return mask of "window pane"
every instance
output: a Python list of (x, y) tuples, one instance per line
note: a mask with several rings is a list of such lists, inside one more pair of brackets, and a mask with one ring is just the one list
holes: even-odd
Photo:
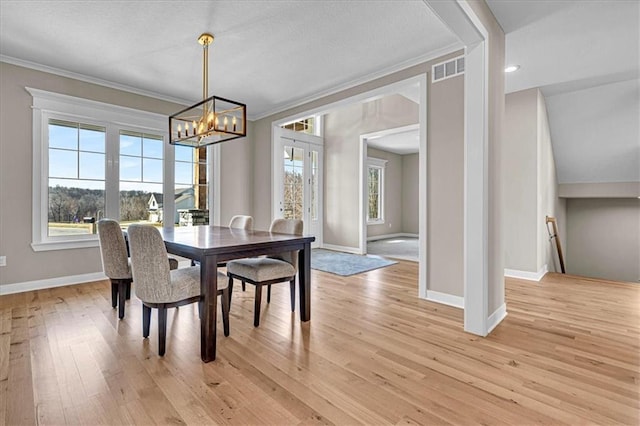
[(195, 149), (190, 147), (180, 146), (175, 146), (175, 161), (191, 162), (195, 162)]
[(78, 151), (73, 151), (54, 149), (49, 149), (49, 177), (66, 178), (77, 178), (78, 168)]
[(104, 153), (105, 151), (105, 128), (96, 128), (87, 126), (79, 129), (79, 134), (80, 146), (80, 150)]
[(194, 167), (193, 163), (176, 162), (175, 167), (175, 180), (176, 184), (194, 185), (195, 184), (193, 175)]
[(49, 179), (48, 204), (48, 236), (59, 236), (83, 234), (96, 234), (95, 222), (104, 216), (105, 196), (105, 181), (62, 180), (58, 179)]
[(143, 142), (143, 156), (148, 158), (152, 158), (163, 159), (163, 141), (161, 138), (145, 135)]
[(177, 185), (175, 193), (175, 206), (177, 210), (184, 209), (191, 209), (195, 208), (195, 185)]
[(137, 181), (141, 181), (142, 172), (141, 169), (141, 157), (136, 157), (124, 156), (120, 155), (120, 180)]
[(162, 184), (121, 183), (120, 194), (120, 222), (127, 224), (134, 222), (147, 221), (154, 223), (161, 223), (163, 219), (163, 205)]
[(143, 158), (143, 181), (148, 182), (156, 182), (161, 183), (163, 180), (163, 161), (161, 160)]
[(77, 124), (56, 120), (49, 120), (49, 148), (63, 148), (76, 150), (78, 147), (78, 133)]
[(82, 179), (94, 179), (105, 180), (105, 154), (80, 152), (80, 156), (79, 177)]
[(137, 135), (121, 132), (120, 137), (120, 154), (138, 156), (142, 156), (141, 145), (141, 135)]

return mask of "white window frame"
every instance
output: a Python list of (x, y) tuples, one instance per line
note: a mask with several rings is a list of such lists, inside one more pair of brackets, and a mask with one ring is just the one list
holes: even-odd
[[(384, 207), (385, 191), (385, 171), (387, 160), (380, 159), (371, 157), (367, 157), (367, 177), (369, 176), (368, 169), (374, 168), (380, 170), (379, 185), (379, 218), (371, 219), (368, 216), (368, 207), (367, 210), (367, 224), (372, 225), (385, 224), (385, 211)], [(369, 192), (367, 188), (367, 202), (368, 204)], [(368, 183), (367, 186), (368, 189)]]
[[(105, 165), (105, 216), (119, 218), (119, 130), (128, 130), (154, 134), (162, 136), (164, 148), (163, 181), (163, 194), (173, 193), (174, 172), (173, 168), (174, 152), (173, 147), (168, 142), (167, 117), (162, 115), (32, 88), (25, 87), (33, 98), (32, 114), (33, 162), (33, 182), (32, 241), (31, 245), (34, 251), (41, 251), (95, 247), (99, 246), (97, 234), (62, 236), (48, 236), (48, 123), (51, 118), (102, 126), (106, 128)], [(175, 218), (164, 216), (172, 225)], [(164, 206), (170, 208), (167, 213), (174, 211), (172, 206)]]

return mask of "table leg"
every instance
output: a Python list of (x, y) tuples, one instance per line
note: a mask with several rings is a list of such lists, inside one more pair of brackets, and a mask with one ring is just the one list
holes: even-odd
[(311, 271), (310, 263), (311, 251), (310, 243), (304, 243), (304, 249), (299, 251), (299, 269), (298, 273), (299, 291), (300, 317), (301, 321), (309, 321), (310, 319)]
[(204, 297), (203, 310), (201, 317), (201, 358), (203, 362), (209, 362), (215, 360), (216, 356), (216, 334), (217, 302), (217, 258), (214, 254), (201, 259), (200, 265), (201, 269), (201, 285), (202, 293)]

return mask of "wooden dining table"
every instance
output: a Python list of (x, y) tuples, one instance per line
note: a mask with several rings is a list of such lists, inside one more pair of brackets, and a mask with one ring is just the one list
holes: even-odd
[(216, 359), (217, 273), (218, 263), (240, 258), (259, 256), (298, 250), (299, 261), (298, 276), (300, 320), (305, 322), (310, 320), (310, 290), (311, 280), (310, 267), (311, 245), (316, 237), (274, 233), (266, 231), (239, 229), (207, 225), (197, 226), (162, 228), (161, 232), (168, 252), (200, 262), (201, 286), (204, 303), (201, 319), (201, 358), (203, 362), (210, 362)]

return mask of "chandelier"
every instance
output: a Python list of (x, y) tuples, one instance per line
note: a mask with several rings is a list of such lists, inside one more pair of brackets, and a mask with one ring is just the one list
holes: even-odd
[(169, 127), (170, 143), (174, 145), (182, 145), (197, 148), (246, 136), (246, 105), (241, 103), (215, 96), (208, 97), (208, 48), (214, 39), (213, 35), (204, 32), (197, 40), (203, 47), (203, 100), (185, 109), (174, 114), (169, 117)]

